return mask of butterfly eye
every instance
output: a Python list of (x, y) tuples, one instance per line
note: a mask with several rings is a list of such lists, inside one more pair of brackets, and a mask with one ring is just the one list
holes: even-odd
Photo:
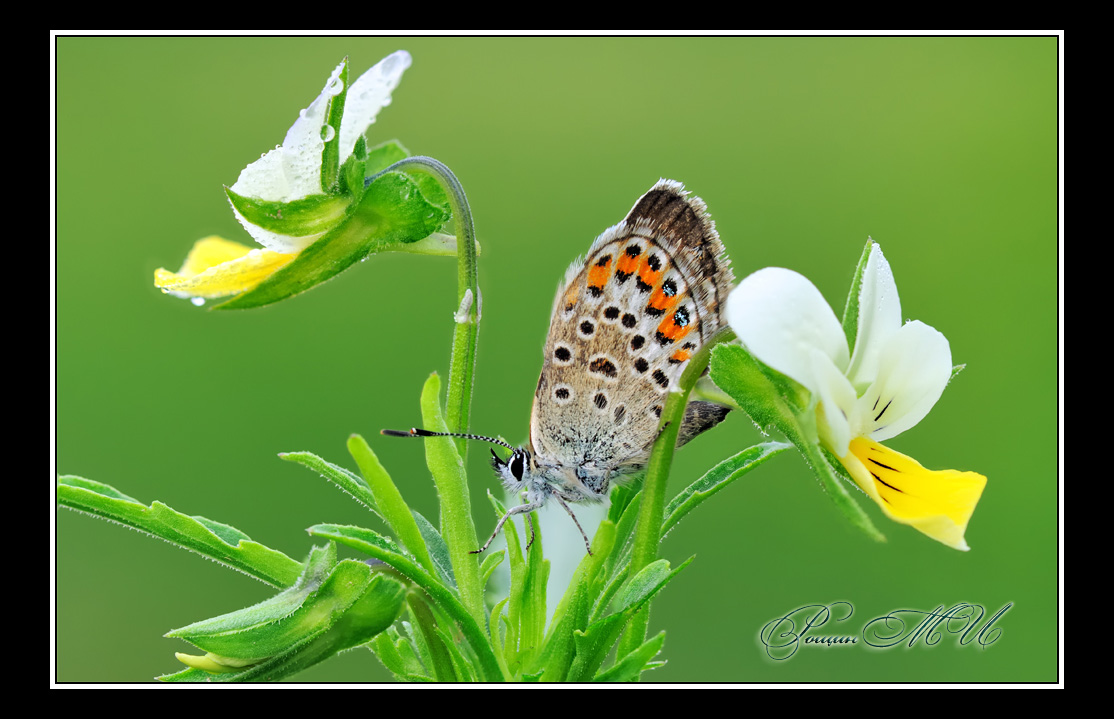
[(524, 472), (524, 455), (516, 451), (510, 463), (511, 474), (514, 476), (516, 480), (521, 480)]

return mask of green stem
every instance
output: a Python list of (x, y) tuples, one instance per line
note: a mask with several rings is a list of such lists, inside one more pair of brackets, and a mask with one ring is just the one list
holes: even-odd
[[(722, 328), (699, 349), (689, 362), (678, 383), (678, 391), (670, 392), (662, 412), (660, 433), (651, 452), (643, 485), (630, 567), (628, 576), (632, 577), (657, 559), (664, 513), (666, 486), (679, 431), (691, 390), (707, 367), (713, 346), (735, 339), (735, 333), (729, 328)], [(617, 661), (640, 647), (646, 640), (649, 610), (648, 606), (632, 617), (618, 648)]]
[[(458, 285), (457, 306), (454, 310), (455, 325), (446, 403), (446, 422), (450, 432), (462, 433), (468, 430), (476, 360), (480, 298), (478, 280), (476, 239), (473, 221), (466, 195), (460, 182), (447, 166), (433, 157), (415, 156), (397, 162), (386, 170), (415, 170), (424, 172), (437, 179), (448, 195), (451, 210), (457, 226)], [(467, 443), (463, 438), (453, 438), (459, 453), (466, 460)], [(465, 312), (459, 311), (467, 296), (471, 297)]]

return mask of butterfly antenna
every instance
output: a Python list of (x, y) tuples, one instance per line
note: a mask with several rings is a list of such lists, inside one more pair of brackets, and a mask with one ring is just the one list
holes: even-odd
[(461, 433), (451, 433), (433, 432), (416, 428), (412, 428), (409, 430), (397, 430), (385, 429), (381, 430), (381, 435), (400, 437), (459, 437), (463, 438), (483, 441), (496, 444), (512, 450), (517, 448), (501, 440), (491, 437)]

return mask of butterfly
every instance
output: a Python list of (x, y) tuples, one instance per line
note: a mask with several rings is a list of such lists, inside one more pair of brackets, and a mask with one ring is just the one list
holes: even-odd
[[(511, 516), (537, 510), (553, 499), (572, 517), (591, 553), (590, 542), (568, 504), (605, 501), (612, 484), (626, 482), (643, 470), (657, 436), (666, 395), (687, 362), (724, 323), (722, 309), (734, 279), (726, 253), (703, 201), (685, 191), (681, 183), (663, 178), (642, 196), (623, 220), (597, 237), (584, 257), (569, 266), (556, 294), (531, 414), (528, 447), (516, 447), (488, 436), (451, 434), (496, 443), (513, 450), (505, 461), (492, 450), (492, 465), (508, 492), (525, 492), (525, 502), (512, 508), (500, 519), (490, 539), (475, 553), (484, 552)], [(729, 408), (706, 401), (689, 401), (679, 431), (677, 447), (723, 420)], [(444, 436), (440, 433), (414, 429), (407, 431), (383, 430), (384, 434), (399, 436)]]

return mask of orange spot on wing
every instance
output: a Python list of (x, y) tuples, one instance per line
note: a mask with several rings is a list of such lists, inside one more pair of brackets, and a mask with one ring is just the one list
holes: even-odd
[(639, 263), (638, 272), (639, 277), (642, 283), (651, 287), (655, 287), (661, 279), (664, 268), (660, 266), (656, 271), (651, 268), (648, 262), (648, 256), (644, 256)]
[(659, 286), (653, 292), (648, 302), (647, 307), (656, 310), (660, 313), (670, 311), (673, 307), (680, 300), (680, 296), (676, 294), (670, 296), (665, 293), (664, 288)]
[(658, 326), (656, 335), (659, 339), (663, 338), (668, 341), (676, 341), (686, 336), (692, 328), (691, 322), (678, 323), (676, 320), (677, 312), (666, 316)]
[(691, 354), (688, 350), (680, 349), (673, 353), (673, 354), (670, 358), (671, 360), (679, 363), (686, 361), (691, 358)]
[(600, 290), (605, 286), (611, 275), (612, 258), (609, 256), (604, 259), (604, 264), (595, 263), (589, 268), (588, 275), (588, 286)]
[(634, 274), (638, 268), (641, 255), (637, 254), (632, 256), (625, 251), (621, 253), (616, 265), (616, 272), (628, 276)]
[(569, 288), (564, 297), (564, 310), (569, 311), (575, 307), (579, 294), (579, 287), (575, 284)]

